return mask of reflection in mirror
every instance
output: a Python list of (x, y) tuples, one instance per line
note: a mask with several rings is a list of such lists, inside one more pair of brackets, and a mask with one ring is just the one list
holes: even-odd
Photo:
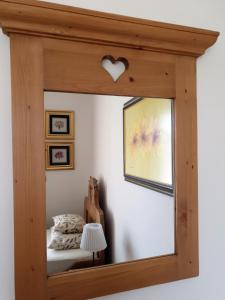
[(173, 179), (173, 143), (172, 100), (166, 99), (139, 98), (65, 93), (45, 92), (46, 164), (46, 196), (47, 226), (46, 230), (47, 242), (47, 271), (48, 275), (89, 267), (118, 263), (170, 254), (174, 253), (174, 229), (175, 207)]

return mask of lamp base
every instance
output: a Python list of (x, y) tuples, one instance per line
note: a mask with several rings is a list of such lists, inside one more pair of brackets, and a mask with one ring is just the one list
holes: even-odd
[(95, 263), (95, 253), (93, 252), (92, 263), (93, 267)]

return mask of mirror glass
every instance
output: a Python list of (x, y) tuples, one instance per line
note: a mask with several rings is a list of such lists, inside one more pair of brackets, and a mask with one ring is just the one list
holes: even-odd
[(138, 98), (101, 95), (83, 94), (52, 92), (45, 92), (44, 99), (45, 103), (46, 177), (46, 230), (47, 274), (50, 275), (82, 268), (88, 268), (171, 254), (175, 252), (175, 233), (174, 165), (173, 152), (174, 139), (173, 116), (173, 99)]

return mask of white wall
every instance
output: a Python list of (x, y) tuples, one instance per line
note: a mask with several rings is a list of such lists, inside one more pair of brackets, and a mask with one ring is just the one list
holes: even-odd
[[(53, 2), (75, 5), (81, 7), (111, 12), (143, 18), (217, 30), (221, 32), (220, 40), (205, 55), (198, 60), (198, 123), (199, 149), (198, 153), (199, 161), (199, 228), (200, 250), (200, 277), (123, 293), (100, 298), (110, 300), (147, 300), (151, 299), (158, 300), (189, 300), (210, 299), (224, 300), (225, 294), (224, 276), (225, 272), (225, 237), (224, 233), (225, 223), (224, 213), (225, 209), (224, 192), (225, 156), (225, 132), (224, 127), (225, 103), (224, 99), (225, 49), (225, 20), (224, 16), (225, 4), (224, 0), (188, 0), (172, 0), (168, 1), (160, 0), (131, 0), (127, 1), (113, 0), (97, 0), (93, 1), (85, 0), (54, 0)], [(13, 242), (12, 233), (13, 229), (12, 216), (12, 178), (11, 163), (10, 99), (9, 60), (9, 43), (7, 38), (1, 34), (0, 39), (0, 101), (1, 143), (0, 154), (1, 160), (0, 177), (1, 187), (0, 218), (4, 229), (0, 234), (1, 241), (0, 256), (0, 300), (14, 300), (13, 267), (13, 256), (12, 252)]]
[(46, 171), (46, 206), (47, 228), (52, 224), (52, 216), (65, 213), (77, 213), (83, 216), (84, 212), (84, 197), (88, 195), (88, 180), (93, 168), (93, 154), (92, 150), (93, 144), (93, 101), (90, 101), (88, 95), (75, 94), (69, 93), (63, 93), (45, 92), (45, 110), (70, 110), (75, 112), (75, 146), (74, 148), (75, 170), (68, 170)]
[(95, 113), (94, 124), (94, 159), (95, 157), (94, 172), (95, 176), (100, 180), (100, 190), (103, 191), (104, 209), (106, 216), (106, 232), (108, 236), (112, 261), (116, 263), (125, 261), (174, 253), (174, 198), (153, 191), (124, 180), (123, 171), (123, 104), (131, 98), (108, 96), (89, 96), (94, 99), (94, 107)]

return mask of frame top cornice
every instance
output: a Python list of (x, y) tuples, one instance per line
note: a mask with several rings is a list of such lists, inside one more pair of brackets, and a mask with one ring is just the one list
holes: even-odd
[(167, 53), (184, 55), (197, 57), (203, 54), (205, 50), (215, 43), (219, 34), (218, 32), (213, 31), (146, 20), (99, 12), (39, 1), (29, 0), (0, 0), (0, 25), (5, 33), (9, 35), (15, 33), (44, 37), (49, 37), (57, 39), (72, 40), (108, 45), (145, 50), (149, 50)]

